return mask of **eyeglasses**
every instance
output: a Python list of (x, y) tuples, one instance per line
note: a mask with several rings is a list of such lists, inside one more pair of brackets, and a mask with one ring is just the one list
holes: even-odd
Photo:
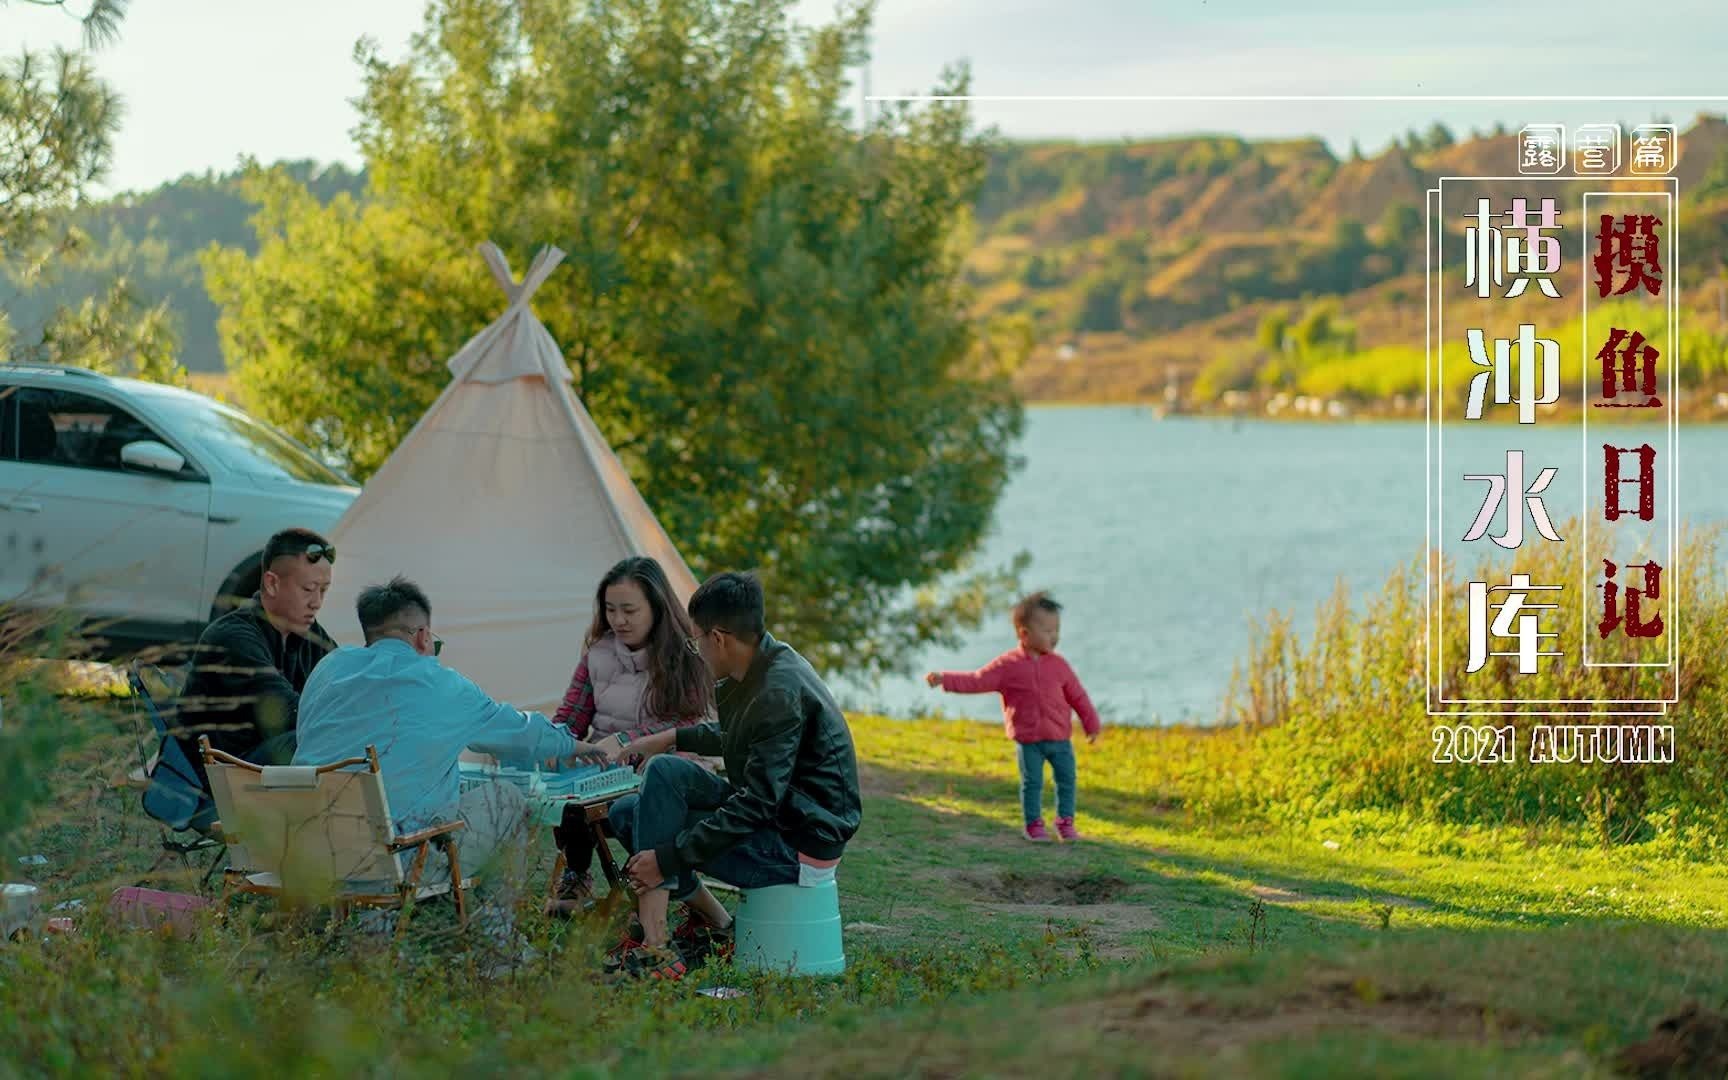
[(333, 564), (336, 557), (336, 548), (332, 545), (321, 543), (314, 543), (305, 548), (303, 553), (311, 563), (317, 563), (322, 559), (326, 559)]
[(422, 626), (409, 631), (410, 639), (416, 639), (421, 632), (426, 632), (430, 636), (434, 657), (440, 656), (445, 643), (441, 638), (431, 632), (430, 626)]

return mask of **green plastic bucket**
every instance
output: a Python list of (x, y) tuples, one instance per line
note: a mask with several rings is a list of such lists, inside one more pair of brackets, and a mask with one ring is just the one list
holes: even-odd
[(832, 880), (816, 886), (785, 885), (741, 891), (735, 918), (735, 962), (740, 968), (817, 975), (841, 974), (845, 967), (837, 884)]

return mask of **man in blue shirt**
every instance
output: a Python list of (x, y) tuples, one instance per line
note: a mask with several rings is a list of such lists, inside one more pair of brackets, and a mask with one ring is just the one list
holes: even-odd
[[(377, 748), (388, 807), (399, 831), (413, 831), (439, 821), (463, 819), (467, 826), (457, 834), (457, 850), (464, 875), (483, 875), (522, 832), (530, 813), (522, 793), (509, 783), (492, 782), (460, 792), (459, 757), (466, 748), (508, 759), (546, 760), (595, 753), (595, 749), (538, 713), (528, 713), (495, 701), (470, 680), (439, 662), (442, 641), (431, 630), (430, 603), (420, 587), (398, 576), (385, 585), (369, 586), (357, 598), (357, 613), (367, 646), (339, 648), (318, 663), (300, 695), (296, 765), (315, 765), (363, 754), (369, 744)], [(428, 878), (434, 880), (448, 868), (427, 863)]]

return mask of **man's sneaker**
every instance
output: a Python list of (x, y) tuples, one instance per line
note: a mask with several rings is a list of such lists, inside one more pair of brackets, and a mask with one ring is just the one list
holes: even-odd
[(618, 943), (608, 950), (603, 959), (603, 970), (607, 972), (617, 972), (622, 966), (626, 955), (632, 950), (643, 947), (643, 931), (638, 922), (633, 918), (629, 927), (624, 933)]
[(670, 945), (652, 948), (637, 942), (634, 947), (623, 953), (618, 971), (631, 978), (675, 981), (681, 979), (688, 970), (688, 966), (678, 950)]
[(728, 959), (733, 955), (735, 942), (734, 927), (730, 925), (724, 928), (714, 927), (705, 920), (693, 916), (686, 919), (672, 935), (672, 942), (691, 968), (697, 967), (710, 959)]
[(1036, 819), (1026, 825), (1024, 829), (1024, 836), (1028, 841), (1039, 842), (1050, 842), (1051, 838), (1042, 819)]
[(562, 873), (554, 897), (548, 901), (545, 909), (548, 916), (564, 918), (579, 914), (585, 914), (593, 909), (597, 902), (594, 896), (590, 875), (566, 868)]
[(1064, 842), (1075, 842), (1084, 838), (1077, 831), (1072, 817), (1063, 818), (1059, 817), (1055, 822), (1057, 833)]

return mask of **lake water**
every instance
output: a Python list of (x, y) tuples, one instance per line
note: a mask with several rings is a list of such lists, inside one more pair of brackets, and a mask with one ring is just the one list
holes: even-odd
[[(1064, 606), (1061, 652), (1070, 660), (1108, 723), (1214, 722), (1234, 664), (1246, 657), (1250, 618), (1277, 608), (1290, 614), (1298, 632), (1312, 627), (1314, 612), (1342, 576), (1355, 597), (1380, 589), (1390, 571), (1419, 557), (1424, 543), (1424, 425), (1419, 422), (1318, 423), (1179, 417), (1160, 420), (1142, 406), (1031, 408), (1019, 453), (1027, 462), (1005, 490), (982, 561), (999, 566), (1023, 549), (1033, 558), (1021, 581), (1027, 589), (1047, 588)], [(1546, 500), (1555, 523), (1582, 509), (1578, 470), (1582, 443), (1577, 425), (1460, 427), (1447, 423), (1447, 475), (1505, 470), (1506, 449), (1524, 449), (1533, 465), (1554, 464), (1562, 469)], [(1728, 458), (1728, 426), (1682, 426), (1679, 500), (1682, 520), (1700, 524), (1728, 519), (1728, 492), (1719, 481)], [(1000, 719), (996, 695), (951, 695), (927, 688), (917, 676), (884, 680), (874, 687), (836, 679), (836, 694), (847, 707), (904, 715), (940, 710), (950, 715)], [(1005, 601), (1000, 612), (956, 650), (930, 648), (917, 657), (916, 669), (973, 669), (1015, 643)], [(1487, 485), (1460, 480), (1447, 518), (1468, 527)]]

